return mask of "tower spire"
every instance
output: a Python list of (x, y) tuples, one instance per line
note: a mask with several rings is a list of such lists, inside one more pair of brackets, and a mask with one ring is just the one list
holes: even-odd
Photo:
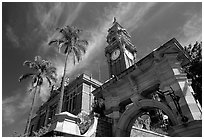
[(116, 21), (116, 17), (114, 17), (113, 21), (113, 25)]
[(135, 63), (136, 55), (136, 47), (132, 44), (130, 39), (131, 37), (127, 31), (117, 22), (116, 17), (114, 17), (113, 20), (113, 24), (108, 30), (107, 41), (108, 45), (105, 49), (105, 53), (108, 61), (110, 74), (110, 76), (111, 78), (113, 74), (114, 75), (116, 76), (120, 74), (125, 70), (131, 66)]

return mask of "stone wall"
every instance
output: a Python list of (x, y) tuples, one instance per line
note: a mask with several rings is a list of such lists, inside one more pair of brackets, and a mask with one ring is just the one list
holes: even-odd
[(165, 137), (165, 135), (160, 134), (150, 131), (138, 128), (134, 127), (132, 127), (130, 135), (130, 137)]
[(112, 135), (112, 119), (107, 117), (102, 117), (104, 118), (98, 118), (98, 124), (97, 125), (95, 137), (111, 137)]

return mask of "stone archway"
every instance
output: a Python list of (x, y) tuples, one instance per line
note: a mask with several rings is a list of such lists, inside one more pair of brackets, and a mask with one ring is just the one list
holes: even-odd
[(131, 127), (133, 122), (134, 117), (138, 115), (141, 111), (141, 109), (148, 108), (156, 108), (160, 109), (165, 112), (168, 116), (172, 123), (172, 125), (177, 125), (178, 123), (177, 119), (176, 118), (173, 114), (170, 108), (169, 108), (164, 104), (158, 101), (149, 99), (144, 99), (137, 102), (137, 105), (134, 104), (129, 107), (121, 116), (118, 122), (117, 127), (115, 132), (115, 136), (126, 137), (124, 136), (129, 136), (130, 134)]

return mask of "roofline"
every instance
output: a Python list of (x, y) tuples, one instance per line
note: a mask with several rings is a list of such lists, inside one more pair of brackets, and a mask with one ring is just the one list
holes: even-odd
[(135, 70), (135, 65), (140, 65), (140, 63), (141, 63), (146, 59), (150, 57), (152, 54), (153, 56), (155, 51), (159, 51), (161, 49), (165, 47), (167, 47), (167, 48), (171, 46), (167, 46), (171, 43), (175, 43), (178, 49), (182, 51), (181, 52), (185, 55), (188, 60), (190, 60), (190, 58), (188, 54), (186, 53), (184, 49), (178, 41), (174, 38), (172, 38), (161, 46), (154, 50), (150, 53), (141, 59), (136, 63), (127, 69), (122, 72), (117, 76), (115, 76), (106, 81), (103, 85), (97, 88), (92, 92), (94, 95), (98, 93), (99, 92), (101, 92), (98, 90), (102, 90), (101, 89), (106, 87), (107, 86), (108, 86), (114, 82), (118, 80), (127, 74), (127, 71), (129, 71), (128, 73), (134, 70)]

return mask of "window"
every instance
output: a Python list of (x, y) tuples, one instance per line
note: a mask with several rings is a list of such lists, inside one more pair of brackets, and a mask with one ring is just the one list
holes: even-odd
[(72, 99), (71, 97), (73, 96), (70, 96), (69, 103), (69, 107), (68, 112), (71, 112), (71, 108), (72, 102), (71, 103)]
[(69, 96), (67, 96), (66, 105), (65, 103), (66, 106), (65, 111), (69, 111)]
[(72, 111), (74, 111), (76, 109), (77, 97), (76, 93), (74, 91), (73, 100), (73, 104)]

